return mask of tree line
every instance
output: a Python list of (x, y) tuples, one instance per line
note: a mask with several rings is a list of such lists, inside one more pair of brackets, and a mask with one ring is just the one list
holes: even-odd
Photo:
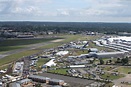
[(18, 31), (26, 32), (31, 31), (50, 31), (48, 30), (53, 31), (61, 32), (66, 31), (77, 31), (75, 32), (82, 31), (88, 31), (97, 32), (109, 34), (117, 34), (119, 32), (130, 32), (131, 34), (131, 23), (105, 23), (93, 22), (95, 23), (91, 22), (93, 23), (85, 22), (0, 22), (0, 29), (6, 28), (11, 29)]

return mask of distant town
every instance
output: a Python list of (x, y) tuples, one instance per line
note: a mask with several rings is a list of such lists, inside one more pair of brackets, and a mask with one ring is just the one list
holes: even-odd
[[(112, 32), (110, 29), (110, 32), (102, 32), (90, 29), (90, 30), (83, 29), (79, 30), (70, 29), (66, 31), (66, 28), (71, 28), (72, 26), (63, 28), (63, 26), (59, 29), (61, 27), (56, 27), (56, 25), (49, 26), (45, 25), (41, 26), (35, 25), (35, 27), (31, 32), (31, 30), (34, 26), (25, 26), (19, 30), (17, 26), (21, 25), (4, 25), (0, 27), (0, 87), (131, 87), (131, 33), (119, 30)], [(40, 30), (35, 29), (40, 28)]]

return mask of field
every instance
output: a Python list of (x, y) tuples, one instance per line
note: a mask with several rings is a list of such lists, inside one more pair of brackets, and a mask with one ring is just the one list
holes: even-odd
[(123, 67), (119, 67), (118, 69), (114, 70), (115, 71), (126, 74), (128, 74), (128, 72), (131, 72), (131, 67), (125, 67), (127, 66)]
[(58, 39), (60, 38), (42, 38), (40, 39), (14, 39), (8, 40), (4, 40), (0, 42), (0, 52), (13, 50), (16, 49), (20, 49), (26, 47), (28, 45), (39, 43), (45, 42)]
[(104, 87), (111, 87), (115, 84), (111, 83), (107, 83), (107, 85), (106, 83)]
[[(81, 35), (63, 35), (59, 38), (58, 39), (64, 38), (64, 40), (60, 42), (53, 42), (45, 45), (36, 49), (28, 50), (15, 54), (10, 55), (5, 57), (1, 59), (0, 60), (0, 64), (1, 68), (7, 64), (8, 64), (17, 60), (25, 56), (29, 56), (30, 55), (35, 54), (43, 50), (44, 49), (46, 49), (56, 47), (63, 44), (71, 41), (78, 40), (80, 38), (82, 38)], [(55, 40), (56, 39), (52, 39), (48, 40), (40, 40), (39, 42), (43, 42), (44, 41), (45, 43), (51, 41), (51, 40)], [(29, 42), (26, 43), (24, 40), (23, 44), (23, 45), (27, 44), (29, 44)], [(37, 43), (34, 41), (32, 41), (32, 43)], [(5, 44), (9, 46), (9, 43)], [(12, 44), (15, 42), (10, 43)], [(15, 45), (18, 46), (18, 44)], [(25, 44), (24, 43), (25, 42)]]
[(87, 48), (98, 48), (96, 49), (109, 52), (113, 52), (114, 50), (108, 48), (102, 47), (96, 45), (92, 42), (90, 40), (89, 45)]
[(26, 45), (38, 43), (40, 43), (44, 41), (44, 42), (52, 40), (58, 39), (60, 38), (38, 38), (34, 39), (17, 39), (5, 40), (1, 41), (0, 46), (13, 46)]
[(8, 56), (4, 58), (0, 59), (0, 66), (2, 66), (2, 65), (10, 63), (19, 59), (25, 56), (30, 56), (28, 55), (34, 54), (40, 51), (38, 50), (30, 50), (26, 51), (19, 53)]
[(48, 72), (60, 74), (67, 75), (68, 74), (67, 71), (69, 69), (58, 69), (54, 70), (49, 70)]
[(103, 74), (105, 75), (101, 75), (102, 78), (111, 80), (118, 79), (123, 77), (125, 76), (121, 74), (115, 75), (108, 73)]
[(38, 61), (36, 65), (37, 70), (41, 70), (41, 67), (51, 59), (47, 59), (41, 58), (42, 59), (38, 59)]
[[(5, 58), (1, 59), (0, 60), (0, 65), (2, 69), (2, 66), (6, 66), (5, 65), (15, 61), (25, 56), (29, 56), (30, 55), (35, 54), (43, 50), (44, 49), (53, 48), (69, 42), (72, 41), (79, 40), (83, 40), (96, 39), (100, 37), (98, 36), (90, 36), (74, 35), (60, 35), (58, 36), (60, 37), (56, 39), (64, 39), (62, 41), (58, 42), (50, 42), (53, 40), (57, 40), (55, 39), (57, 38), (43, 39), (33, 40), (32, 38), (31, 42), (29, 39), (25, 41), (23, 40), (12, 40), (12, 42), (4, 44), (4, 42), (0, 43), (0, 46), (9, 47), (13, 45), (14, 49), (15, 47), (18, 48), (16, 47), (20, 48), (18, 47), (29, 45), (43, 42), (47, 43), (45, 42), (49, 42), (51, 43), (42, 46), (35, 49), (28, 50), (18, 53), (7, 56)], [(11, 49), (7, 49), (7, 50), (11, 50), (12, 48)]]
[(110, 71), (115, 68), (117, 67), (113, 66), (106, 66), (102, 68), (104, 69), (102, 70)]

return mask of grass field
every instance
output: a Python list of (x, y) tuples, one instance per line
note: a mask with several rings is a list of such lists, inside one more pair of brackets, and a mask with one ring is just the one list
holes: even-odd
[(80, 35), (63, 35), (59, 37), (64, 38), (64, 40), (59, 42), (55, 42), (42, 47), (40, 47), (40, 49), (44, 49), (53, 48), (63, 44), (67, 43), (71, 41), (74, 41), (80, 39), (80, 41), (83, 37)]
[(112, 83), (106, 83), (104, 87), (111, 87), (115, 84)]
[(102, 47), (96, 45), (92, 42), (90, 40), (89, 45), (87, 48), (96, 48), (100, 51), (101, 50), (109, 52), (113, 52), (114, 50), (108, 48)]
[(28, 45), (37, 43), (46, 42), (51, 40), (60, 39), (58, 38), (41, 38), (39, 39), (17, 39), (5, 40), (1, 41), (0, 46), (15, 46), (24, 45)]
[(12, 50), (19, 49), (23, 48), (23, 46), (1, 46), (0, 48), (0, 52), (8, 51)]
[(8, 51), (16, 49), (20, 49), (26, 47), (28, 45), (39, 43), (45, 42), (58, 39), (60, 38), (42, 38), (40, 39), (16, 39), (8, 40), (4, 40), (0, 42), (0, 52), (4, 51)]
[(127, 66), (123, 67), (119, 67), (118, 69), (114, 70), (115, 71), (122, 73), (128, 74), (128, 72), (131, 72), (131, 67), (125, 67)]
[(100, 38), (101, 36), (98, 35), (94, 36), (88, 35), (87, 38), (87, 40), (96, 40)]
[(5, 65), (3, 64), (8, 64), (9, 63), (17, 60), (25, 56), (30, 56), (28, 55), (34, 54), (40, 51), (41, 50), (30, 50), (26, 51), (19, 53), (8, 56), (4, 58), (0, 59), (0, 66)]
[(79, 50), (75, 49), (77, 50), (71, 50), (76, 53), (75, 54), (79, 55), (83, 54), (87, 54), (89, 52), (86, 50)]
[(48, 72), (61, 74), (65, 75), (69, 74), (67, 72), (68, 69), (58, 69), (54, 70), (49, 70)]
[(105, 75), (101, 75), (102, 78), (112, 80), (118, 79), (123, 77), (125, 76), (121, 74), (115, 75), (114, 75), (107, 73), (103, 74)]
[(42, 69), (40, 68), (51, 59), (40, 58), (42, 59), (38, 59), (38, 61), (36, 65), (36, 67), (38, 71)]
[(111, 66), (106, 66), (102, 69), (108, 71), (109, 71), (117, 67)]

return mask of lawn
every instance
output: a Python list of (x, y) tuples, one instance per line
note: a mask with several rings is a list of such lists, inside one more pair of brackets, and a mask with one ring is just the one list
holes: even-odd
[(7, 69), (9, 65), (4, 65), (6, 66), (0, 66), (0, 70), (2, 70)]
[(109, 71), (115, 68), (116, 67), (110, 66), (106, 66), (102, 69), (108, 71)]
[(71, 41), (75, 41), (79, 39), (81, 40), (83, 37), (80, 35), (63, 35), (59, 37), (64, 38), (64, 40), (59, 42), (52, 42), (52, 43), (42, 47), (39, 48), (42, 49), (54, 48), (63, 44), (67, 43)]
[(106, 87), (111, 87), (115, 84), (111, 83), (107, 83), (103, 86)]
[(37, 48), (40, 49), (45, 49), (54, 48), (62, 44), (60, 43), (52, 43), (48, 44), (44, 46)]
[(49, 70), (48, 72), (61, 74), (66, 75), (68, 74), (67, 70), (69, 69), (57, 69), (55, 70)]
[(19, 49), (23, 48), (23, 46), (1, 46), (0, 48), (0, 52), (12, 50)]
[(96, 40), (100, 38), (102, 36), (98, 35), (87, 35), (86, 39), (89, 40)]
[(29, 51), (24, 51), (19, 53), (8, 56), (4, 57), (5, 58), (0, 59), (0, 66), (6, 64), (13, 62), (25, 56), (28, 56), (36, 53), (40, 51), (41, 50), (27, 50)]
[(39, 58), (41, 59), (38, 59), (36, 66), (36, 67), (38, 71), (42, 69), (40, 68), (51, 59)]
[(72, 55), (76, 56), (75, 55), (87, 54), (88, 52), (89, 51), (85, 50), (80, 49), (82, 50), (78, 49), (68, 49), (68, 51), (72, 52), (71, 56)]
[(95, 45), (93, 42), (89, 41), (89, 45), (88, 48), (97, 48), (100, 52), (101, 50), (109, 52), (113, 52), (114, 50), (100, 46)]
[(127, 66), (123, 67), (120, 67), (114, 71), (119, 71), (117, 72), (128, 74), (128, 72), (131, 72), (131, 67), (125, 67)]
[(106, 79), (112, 80), (117, 79), (124, 77), (125, 76), (121, 74), (115, 75), (108, 73), (103, 74), (105, 75), (101, 75), (101, 78)]
[(77, 50), (75, 51), (77, 55), (86, 54), (89, 52), (86, 50)]

